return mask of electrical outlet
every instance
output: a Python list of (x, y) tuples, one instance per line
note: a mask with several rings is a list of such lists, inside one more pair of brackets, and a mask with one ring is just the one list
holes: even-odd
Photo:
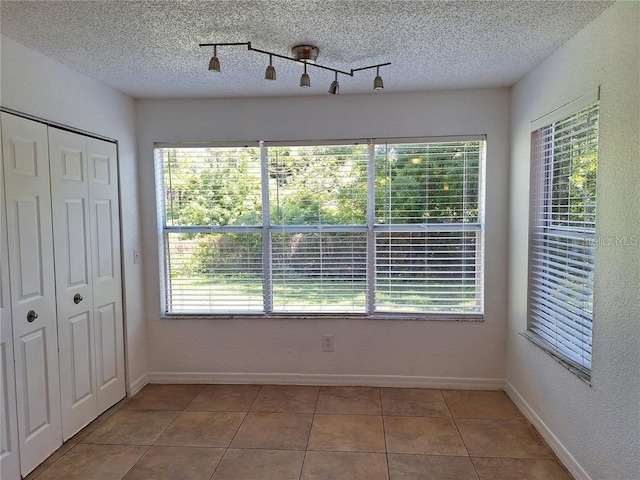
[(333, 352), (334, 350), (334, 336), (332, 335), (324, 335), (322, 338), (323, 345), (322, 346), (323, 352)]

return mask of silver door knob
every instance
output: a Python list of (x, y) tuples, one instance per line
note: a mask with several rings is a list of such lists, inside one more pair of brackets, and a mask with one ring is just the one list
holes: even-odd
[(73, 300), (75, 304), (79, 304), (83, 299), (83, 297), (78, 293), (76, 293), (73, 298)]
[(28, 322), (33, 322), (34, 320), (38, 318), (38, 314), (33, 310), (29, 310), (27, 314), (27, 318)]

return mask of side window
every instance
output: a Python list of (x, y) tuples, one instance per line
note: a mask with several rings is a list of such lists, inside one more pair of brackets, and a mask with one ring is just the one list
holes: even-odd
[(579, 375), (588, 379), (591, 371), (596, 203), (596, 182), (598, 151), (598, 103), (535, 131), (532, 135), (532, 156), (528, 306), (528, 331), (541, 346), (575, 368)]

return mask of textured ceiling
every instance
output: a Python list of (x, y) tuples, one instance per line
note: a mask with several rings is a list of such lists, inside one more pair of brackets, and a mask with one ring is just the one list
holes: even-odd
[[(388, 61), (393, 64), (381, 69), (386, 92), (510, 86), (611, 5), (612, 1), (379, 1), (375, 0), (163, 1), (1, 1), (0, 33), (135, 98), (265, 96), (326, 94), (333, 77), (332, 72), (310, 67), (311, 89), (298, 88), (302, 67), (294, 62), (274, 59), (277, 75), (276, 82), (263, 79), (269, 57), (242, 47), (220, 47), (217, 53), (223, 68), (219, 74), (206, 70), (212, 50), (198, 47), (198, 43), (229, 42), (251, 42), (253, 47), (289, 56), (291, 46), (310, 42), (321, 50), (317, 63), (344, 70)], [(340, 94), (372, 92), (374, 70), (356, 73), (353, 78), (340, 76)]]

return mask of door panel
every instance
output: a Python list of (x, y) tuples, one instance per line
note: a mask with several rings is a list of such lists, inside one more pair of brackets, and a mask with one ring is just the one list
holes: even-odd
[(66, 441), (95, 418), (98, 413), (97, 409), (93, 307), (92, 272), (90, 240), (88, 168), (86, 149), (86, 137), (73, 133), (49, 127), (49, 145), (51, 168), (51, 181), (54, 229), (56, 280), (57, 289), (56, 294), (57, 301), (60, 373), (63, 437)]
[(120, 222), (118, 205), (117, 163), (116, 146), (111, 143), (89, 138), (87, 142), (89, 165), (89, 199), (91, 207), (91, 220), (93, 284), (96, 325), (98, 388), (98, 413), (102, 412), (125, 396), (124, 348), (120, 243)]
[(33, 298), (42, 298), (44, 293), (44, 275), (41, 257), (38, 253), (42, 238), (40, 226), (42, 221), (40, 202), (40, 194), (30, 196), (15, 196), (13, 203), (15, 210), (15, 223), (18, 249), (16, 253), (20, 268), (16, 274), (19, 287), (16, 300), (20, 302), (27, 302)]
[(90, 323), (90, 316), (88, 312), (85, 312), (69, 319), (71, 338), (71, 349), (73, 353), (71, 375), (73, 382), (71, 395), (72, 403), (74, 406), (83, 401), (95, 391), (93, 370), (92, 347), (93, 341), (91, 337), (92, 329)]
[[(4, 480), (18, 480), (20, 476), (20, 469), (18, 444), (15, 380), (12, 324), (9, 290), (8, 255), (4, 192), (3, 171), (0, 167), (0, 471)], [(2, 151), (0, 147), (0, 159), (3, 159)], [(1, 160), (0, 164), (5, 164)]]
[(97, 331), (99, 336), (97, 343), (98, 347), (97, 352), (101, 368), (98, 373), (98, 377), (101, 385), (105, 386), (110, 383), (118, 381), (118, 337), (117, 333), (118, 325), (115, 306), (114, 302), (107, 305), (97, 307)]
[(45, 125), (2, 112), (2, 141), (8, 240), (10, 289), (15, 361), (17, 413), (21, 471), (26, 475), (61, 445), (60, 396), (56, 324), (55, 285), (53, 262), (53, 247), (47, 130)]
[(26, 393), (27, 404), (24, 435), (27, 443), (51, 422), (51, 416), (57, 412), (51, 412), (48, 396), (44, 393), (49, 389), (50, 380), (56, 381), (58, 379), (49, 379), (47, 374), (46, 335), (45, 329), (41, 328), (19, 338), (18, 354), (22, 359), (25, 369), (25, 373), (22, 377), (23, 381), (23, 388)]
[(94, 279), (99, 282), (111, 283), (114, 279), (114, 260), (113, 223), (112, 207), (110, 199), (104, 200), (94, 200), (94, 211), (96, 234), (97, 241), (94, 247), (96, 251), (95, 254), (97, 271)]
[(66, 244), (66, 248), (65, 257), (68, 262), (67, 269), (68, 276), (66, 284), (70, 287), (78, 287), (88, 285), (89, 258), (88, 257), (86, 232), (88, 231), (87, 216), (85, 198), (66, 198), (64, 201), (64, 226), (66, 230), (64, 239)]

